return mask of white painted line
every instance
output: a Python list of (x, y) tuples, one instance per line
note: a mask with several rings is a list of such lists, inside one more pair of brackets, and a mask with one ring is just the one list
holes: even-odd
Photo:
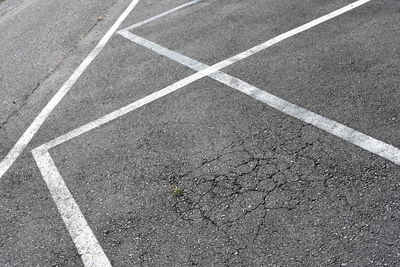
[(65, 142), (82, 134), (96, 128), (120, 117), (143, 106), (156, 100), (173, 92), (210, 74), (211, 68), (207, 68), (206, 70), (193, 74), (175, 83), (145, 97), (128, 105), (123, 107), (100, 118), (86, 124), (72, 131), (60, 136), (53, 140), (43, 145), (47, 149), (51, 148)]
[(39, 147), (32, 151), (35, 160), (46, 183), (52, 197), (59, 211), (69, 233), (72, 238), (84, 265), (87, 267), (106, 267), (111, 266), (111, 264), (90, 228), (80, 209), (59, 173), (50, 155), (46, 149)]
[[(128, 39), (155, 51), (195, 70), (198, 72), (187, 77), (165, 88), (117, 110), (102, 117), (86, 124), (72, 131), (60, 136), (53, 140), (43, 145), (47, 149), (49, 149), (109, 122), (138, 108), (160, 98), (177, 90), (206, 76), (209, 76), (215, 78), (212, 74), (219, 71), (219, 69), (226, 67), (236, 62), (263, 50), (289, 37), (288, 33), (285, 33), (279, 36), (287, 36), (284, 38), (278, 36), (260, 45), (254, 47), (228, 59), (209, 67), (206, 65), (196, 61), (178, 53), (135, 35), (125, 30), (117, 32), (121, 35)], [(298, 29), (306, 30), (317, 25), (315, 22), (317, 21), (321, 23), (352, 9), (370, 1), (371, 0), (360, 0), (331, 13), (288, 32), (293, 36), (301, 31)]]
[(86, 69), (100, 52), (124, 20), (134, 8), (139, 1), (140, 0), (133, 0), (130, 4), (112, 26), (102, 38), (96, 46), (83, 61), (63, 85), (52, 98), (34, 120), (6, 156), (0, 163), (0, 178), (2, 177), (20, 155), (37, 132), (50, 114), (72, 87)]
[[(208, 74), (206, 76), (212, 73), (222, 69), (228, 66), (246, 58), (264, 50), (288, 38), (310, 29), (318, 25), (336, 17), (350, 11), (355, 8), (367, 3), (372, 0), (359, 0), (355, 2), (330, 13), (300, 26), (282, 34), (267, 41), (259, 45), (253, 47), (243, 52), (229, 58), (211, 66), (205, 69), (201, 71)], [(128, 31), (126, 30), (122, 30), (117, 33), (129, 39), (131, 38), (135, 39), (139, 36), (133, 35)]]
[(154, 16), (150, 18), (135, 24), (125, 28), (119, 31), (128, 31), (143, 25), (160, 18), (165, 16), (176, 11), (186, 7), (190, 6), (199, 2), (203, 0), (195, 0), (190, 2), (189, 2), (182, 5), (169, 10), (158, 15)]
[[(400, 165), (400, 150), (395, 147), (334, 121), (275, 96), (249, 84), (239, 79), (219, 71), (208, 75), (208, 76), (216, 80), (242, 92), (282, 112), (336, 136), (348, 142), (364, 149), (372, 153), (380, 156), (396, 164)], [(208, 66), (195, 60), (174, 51), (170, 50), (155, 43), (147, 40), (128, 32), (125, 32), (121, 34), (130, 40), (151, 50), (157, 53), (167, 57), (196, 71), (200, 71), (207, 68)]]
[(372, 0), (359, 0), (321, 17), (305, 24), (282, 34), (265, 42), (261, 44), (251, 48), (239, 54), (213, 65), (213, 69), (219, 70), (241, 60), (242, 60), (263, 50), (272, 46), (288, 38), (298, 34), (314, 27), (329, 20), (334, 18), (371, 1)]
[(363, 149), (388, 160), (400, 166), (400, 149), (344, 125), (308, 110), (275, 96), (249, 84), (239, 79), (221, 72), (217, 72), (209, 76), (216, 80), (242, 92), (284, 113), (314, 126), (346, 141)]
[(131, 41), (142, 46), (151, 50), (159, 54), (167, 57), (196, 71), (200, 71), (210, 67), (207, 65), (192, 59), (177, 52), (171, 50), (153, 42), (138, 36), (128, 31), (119, 31), (118, 33), (126, 38)]
[[(56, 204), (71, 235), (86, 266), (109, 266), (109, 262), (68, 189), (49, 154), (48, 149), (67, 141), (117, 118), (140, 107), (175, 91), (203, 77), (208, 76), (244, 93), (284, 113), (310, 124), (364, 149), (400, 165), (400, 150), (390, 145), (329, 119), (307, 110), (259, 89), (236, 78), (218, 70), (262, 50), (279, 41), (265, 43), (247, 51), (209, 67), (190, 58), (134, 35), (125, 30), (118, 32), (127, 38), (156, 52), (179, 62), (199, 72), (190, 76), (144, 98), (80, 127), (49, 142), (37, 148), (32, 151), (34, 157)], [(349, 6), (353, 8), (369, 1), (359, 1)]]

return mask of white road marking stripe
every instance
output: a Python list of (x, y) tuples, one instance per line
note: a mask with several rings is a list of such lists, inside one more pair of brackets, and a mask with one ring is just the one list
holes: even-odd
[(46, 183), (52, 197), (59, 211), (69, 233), (76, 247), (84, 265), (88, 267), (106, 267), (111, 266), (111, 264), (90, 228), (80, 209), (59, 173), (48, 151), (44, 149), (36, 149), (31, 152), (36, 162)]
[(123, 29), (118, 32), (124, 31), (128, 31), (143, 25), (160, 18), (165, 16), (176, 11), (181, 9), (192, 5), (201, 1), (203, 0), (195, 0), (190, 2), (189, 2), (182, 5), (174, 8), (162, 13), (145, 20), (130, 26)]
[[(91, 230), (64, 182), (48, 152), (50, 148), (69, 140), (117, 118), (144, 105), (175, 91), (205, 76), (209, 76), (277, 109), (283, 112), (337, 136), (347, 141), (392, 161), (400, 165), (400, 150), (383, 142), (356, 131), (348, 127), (295, 105), (261, 90), (238, 79), (218, 70), (247, 57), (289, 37), (284, 33), (280, 39), (275, 38), (254, 48), (209, 67), (201, 63), (151, 42), (131, 34), (126, 31), (121, 31), (120, 34), (137, 42), (161, 54), (169, 57), (199, 72), (190, 76), (146, 97), (61, 136), (35, 149), (32, 152), (42, 174), (70, 232), (74, 239), (75, 245), (85, 253), (86, 260), (82, 258), (86, 266), (96, 266), (96, 259), (91, 259), (92, 255), (102, 255), (102, 250)], [(352, 4), (341, 10), (349, 10), (369, 1), (363, 0)], [(106, 257), (107, 262), (100, 263), (105, 265), (110, 263)], [(91, 240), (85, 243), (81, 240)], [(338, 12), (336, 16), (345, 12)], [(304, 30), (311, 28), (305, 26)], [(86, 236), (82, 239), (77, 237)]]
[[(219, 71), (208, 75), (212, 78), (244, 93), (282, 112), (336, 136), (368, 151), (384, 158), (396, 164), (400, 165), (400, 150), (395, 147), (334, 121), (275, 96), (249, 84), (239, 79)], [(196, 71), (200, 71), (208, 67), (207, 65), (164, 47), (128, 32), (121, 34), (128, 39), (157, 53), (167, 57)]]
[(217, 72), (209, 76), (216, 80), (242, 92), (284, 113), (316, 127), (340, 138), (350, 143), (399, 165), (400, 165), (400, 149), (344, 125), (308, 110), (298, 106), (264, 91), (241, 80), (221, 72)]
[(372, 0), (359, 0), (321, 17), (305, 24), (282, 34), (265, 42), (261, 44), (251, 48), (239, 54), (218, 63), (212, 66), (217, 70), (219, 70), (228, 66), (234, 63), (244, 59), (276, 44), (288, 38), (298, 34), (327, 21), (347, 12), (353, 9), (371, 1)]
[[(187, 77), (161, 90), (151, 94), (137, 101), (119, 109), (98, 119), (88, 123), (45, 144), (43, 146), (49, 149), (91, 130), (105, 124), (142, 106), (160, 98), (177, 90), (206, 76), (213, 77), (213, 73), (217, 72), (221, 69), (248, 57), (292, 36), (342, 14), (372, 0), (360, 0), (356, 2), (339, 9), (322, 17), (305, 24), (270, 40), (245, 51), (237, 55), (220, 62), (212, 66), (208, 66), (199, 62), (193, 60), (176, 52), (170, 50), (152, 42), (135, 35), (126, 30), (117, 31), (119, 34), (131, 40), (160, 53), (170, 54), (171, 58), (198, 71), (198, 72)], [(167, 14), (172, 12), (163, 12)], [(151, 21), (149, 19), (145, 21)]]
[(47, 118), (58, 104), (68, 92), (86, 69), (100, 52), (124, 20), (134, 8), (139, 1), (140, 0), (133, 0), (130, 4), (112, 26), (102, 38), (96, 46), (83, 61), (73, 73), (42, 110), (23, 134), (6, 156), (0, 163), (0, 178), (3, 176), (27, 146)]
[(117, 32), (129, 40), (133, 42), (151, 50), (159, 54), (167, 57), (192, 69), (196, 71), (201, 71), (205, 69), (211, 67), (179, 53), (171, 50), (153, 42), (136, 35), (128, 31), (121, 31)]
[(145, 97), (128, 105), (123, 107), (100, 118), (86, 124), (72, 131), (60, 136), (49, 142), (41, 146), (45, 148), (49, 149), (60, 144), (65, 142), (82, 134), (98, 127), (118, 118), (147, 104), (152, 102), (177, 90), (187, 85), (208, 75), (208, 73), (204, 73), (198, 72), (183, 79), (175, 83)]

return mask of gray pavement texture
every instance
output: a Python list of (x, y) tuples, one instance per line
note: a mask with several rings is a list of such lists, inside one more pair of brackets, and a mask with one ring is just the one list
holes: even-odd
[[(394, 164), (280, 112), (209, 78), (203, 78), (171, 94), (50, 150), (56, 166), (113, 266), (400, 266), (400, 166)], [(364, 5), (233, 65), (223, 71), (284, 99), (398, 147), (399, 143), (400, 2), (393, 0), (374, 0)], [(161, 89), (194, 73), (190, 69), (133, 43), (119, 35), (114, 36), (51, 115), (23, 154), (0, 180), (0, 266), (83, 266), (80, 257), (33, 159), (30, 150), (80, 126)], [(0, 0), (0, 158), (5, 155), (52, 96), (127, 6), (130, 1), (76, 1)], [(260, 0), (250, 1), (228, 0), (205, 0), (136, 29), (133, 33), (209, 65), (215, 63), (352, 2), (343, 0)], [(141, 0), (120, 28), (125, 27), (185, 3), (180, 0)]]

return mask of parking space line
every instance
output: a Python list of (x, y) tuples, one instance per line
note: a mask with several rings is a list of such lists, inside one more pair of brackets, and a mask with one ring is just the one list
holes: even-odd
[(0, 163), (0, 178), (3, 176), (21, 154), (45, 121), (59, 103), (70, 90), (86, 69), (101, 51), (111, 38), (121, 24), (140, 0), (133, 0), (130, 4), (101, 39), (95, 47), (76, 69), (63, 85), (35, 118), (34, 120), (5, 157)]
[(44, 144), (39, 147), (49, 149), (63, 143), (67, 141), (83, 134), (98, 127), (116, 119), (145, 105), (154, 101), (171, 93), (208, 75), (210, 71), (210, 68), (207, 69), (208, 72), (198, 72), (183, 79), (171, 85), (164, 88), (130, 104), (112, 112), (100, 118), (86, 124), (78, 128), (56, 138), (51, 141)]
[(400, 149), (358, 131), (333, 120), (320, 115), (282, 99), (236, 78), (222, 72), (218, 72), (209, 76), (212, 78), (231, 87), (268, 105), (286, 114), (312, 125), (352, 144), (388, 160), (400, 166)]
[(200, 71), (205, 69), (211, 66), (204, 64), (177, 52), (164, 47), (158, 44), (143, 38), (132, 33), (128, 31), (119, 31), (118, 33), (126, 38), (131, 41), (142, 46), (151, 50), (159, 54), (167, 57), (196, 71)]
[[(348, 142), (391, 161), (396, 164), (400, 165), (400, 150), (397, 148), (337, 122), (298, 106), (249, 84), (237, 78), (220, 71), (207, 75), (218, 81), (252, 97), (284, 113), (336, 136)], [(194, 70), (199, 71), (208, 67), (207, 65), (190, 58), (179, 53), (168, 49), (148, 40), (135, 35), (129, 32), (124, 32), (123, 36), (130, 40), (155, 52), (171, 59)]]
[(228, 66), (234, 63), (244, 59), (276, 44), (288, 38), (310, 29), (316, 26), (334, 18), (371, 1), (372, 0), (359, 0), (321, 17), (302, 25), (289, 31), (284, 33), (261, 44), (253, 47), (241, 53), (229, 58), (214, 65), (213, 66), (214, 68), (219, 70)]
[(128, 31), (138, 27), (146, 24), (152, 21), (156, 20), (165, 16), (169, 14), (179, 10), (197, 3), (203, 0), (195, 0), (190, 2), (189, 2), (177, 7), (171, 9), (162, 13), (152, 17), (140, 22), (127, 27), (119, 31)]
[(170, 53), (170, 58), (190, 67), (198, 72), (187, 77), (177, 82), (128, 105), (123, 107), (100, 118), (86, 124), (72, 131), (58, 137), (53, 140), (42, 145), (42, 147), (49, 149), (98, 127), (116, 119), (121, 116), (135, 110), (140, 107), (156, 100), (179, 89), (204, 77), (208, 76), (212, 77), (212, 74), (219, 71), (219, 70), (255, 54), (284, 40), (301, 32), (309, 29), (328, 20), (340, 15), (372, 0), (360, 0), (303, 25), (271, 39), (263, 43), (211, 66), (208, 66), (168, 49), (135, 35), (125, 30), (118, 31), (119, 34), (133, 41), (146, 46), (146, 47), (155, 51), (157, 49), (158, 53), (164, 53), (167, 57)]
[[(264, 50), (286, 39), (308, 30), (316, 26), (334, 18), (354, 9), (358, 7), (371, 1), (372, 0), (359, 0), (355, 2), (345, 6), (330, 13), (311, 21), (293, 29), (275, 37), (263, 43), (253, 47), (238, 54), (222, 61), (208, 68), (212, 68), (215, 72), (237, 62), (255, 54)], [(124, 29), (117, 32), (119, 34), (123, 36), (130, 35), (128, 30), (130, 27)], [(163, 12), (169, 14), (174, 11), (171, 10), (171, 12)]]
[[(117, 32), (132, 41), (170, 58), (192, 69), (197, 72), (165, 88), (84, 125), (32, 150), (33, 155), (67, 227), (79, 251), (86, 266), (97, 266), (91, 255), (102, 255), (102, 250), (73, 197), (69, 191), (49, 153), (49, 149), (61, 144), (120, 117), (126, 114), (173, 92), (204, 77), (208, 76), (264, 103), (282, 112), (334, 135), (368, 151), (400, 165), (400, 150), (397, 148), (329, 119), (275, 96), (234, 77), (220, 71), (221, 69), (263, 50), (277, 43), (366, 3), (372, 0), (361, 0), (281, 35), (232, 57), (211, 66), (204, 64), (135, 35), (126, 30)], [(73, 238), (78, 236), (88, 236), (88, 242), (82, 242), (83, 238)], [(88, 257), (84, 260), (81, 251), (85, 252)]]
[(90, 228), (79, 207), (58, 171), (48, 151), (44, 149), (41, 149), (33, 151), (33, 156), (40, 170), (44, 180), (59, 211), (69, 233), (75, 245), (84, 265), (88, 267), (106, 267), (111, 266), (111, 264), (97, 240), (94, 234)]

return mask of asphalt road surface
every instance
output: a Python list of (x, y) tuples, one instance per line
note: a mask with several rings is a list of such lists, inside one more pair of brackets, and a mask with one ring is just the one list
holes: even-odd
[(196, 0), (191, 2), (182, 0), (89, 0), (85, 1), (37, 0), (0, 0), (0, 266), (400, 266), (400, 258), (400, 1), (396, 0)]

